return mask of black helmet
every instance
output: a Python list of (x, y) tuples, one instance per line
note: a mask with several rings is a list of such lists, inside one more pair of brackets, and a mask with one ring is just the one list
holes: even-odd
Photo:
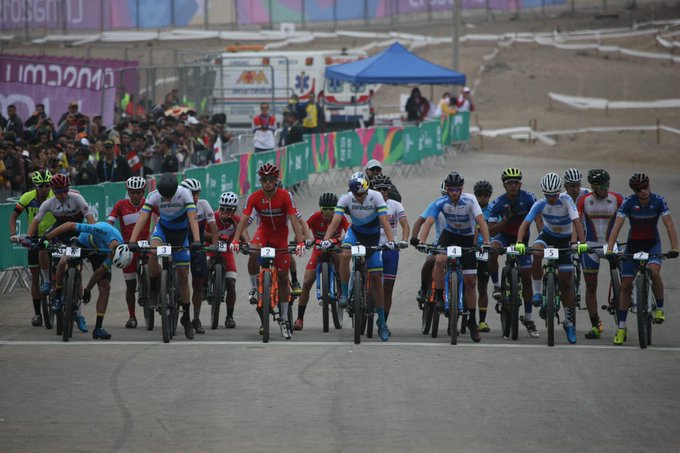
[(473, 191), (475, 195), (488, 195), (490, 196), (493, 192), (493, 188), (490, 182), (485, 180), (481, 180), (483, 181), (478, 181), (474, 186), (474, 187)]
[(633, 190), (640, 189), (645, 187), (649, 185), (649, 177), (644, 173), (634, 173), (629, 180), (629, 187)]
[(322, 207), (334, 207), (337, 205), (338, 199), (336, 195), (334, 193), (330, 192), (326, 192), (321, 195), (319, 201), (319, 206)]
[(158, 179), (157, 189), (161, 196), (165, 198), (170, 198), (174, 196), (177, 190), (178, 186), (178, 182), (176, 177), (171, 173), (165, 173), (161, 175), (159, 181)]
[(591, 169), (588, 173), (587, 179), (590, 184), (597, 185), (609, 184), (610, 179), (610, 175), (606, 170), (602, 169)]
[(377, 190), (378, 189), (385, 188), (389, 189), (391, 186), (391, 180), (388, 176), (381, 174), (379, 174), (374, 177), (371, 181), (372, 187)]
[(462, 187), (464, 184), (464, 179), (461, 174), (455, 171), (454, 171), (450, 173), (449, 174), (444, 181), (444, 185), (447, 187)]

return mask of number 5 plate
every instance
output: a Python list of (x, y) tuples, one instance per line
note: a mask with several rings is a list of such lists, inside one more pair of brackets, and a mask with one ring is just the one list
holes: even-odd
[(164, 245), (162, 246), (158, 246), (157, 249), (157, 256), (162, 257), (168, 257), (172, 255), (172, 247), (170, 246)]
[(556, 248), (548, 248), (548, 247), (544, 249), (544, 258), (548, 260), (555, 260), (559, 258), (559, 250)]
[(274, 258), (275, 256), (275, 249), (270, 247), (265, 247), (261, 248), (260, 256), (263, 258)]
[(366, 250), (365, 246), (361, 245), (356, 245), (351, 247), (351, 252), (352, 256), (359, 257), (365, 256), (366, 254)]

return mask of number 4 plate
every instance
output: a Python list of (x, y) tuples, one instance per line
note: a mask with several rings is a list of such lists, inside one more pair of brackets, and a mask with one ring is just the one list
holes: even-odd
[(162, 246), (158, 246), (157, 249), (157, 256), (162, 257), (168, 257), (172, 255), (172, 247), (170, 246), (164, 245)]
[(358, 257), (362, 257), (366, 255), (366, 250), (365, 246), (361, 245), (355, 245), (351, 247), (351, 252), (352, 256)]
[(261, 248), (260, 256), (263, 258), (274, 258), (275, 256), (275, 249), (270, 247), (265, 247)]
[(447, 249), (447, 256), (450, 258), (458, 258), (462, 256), (462, 251), (461, 247), (457, 246), (448, 246)]
[(556, 248), (545, 248), (544, 251), (544, 258), (548, 260), (555, 260), (559, 258), (559, 250)]

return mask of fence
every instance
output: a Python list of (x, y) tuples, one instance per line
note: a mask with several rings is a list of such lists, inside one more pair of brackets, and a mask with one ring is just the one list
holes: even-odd
[[(370, 159), (377, 159), (388, 165), (398, 165), (411, 166), (420, 164), (426, 159), (443, 155), (446, 145), (469, 142), (469, 112), (462, 112), (443, 121), (430, 121), (417, 126), (395, 127), (381, 127), (308, 135), (303, 142), (266, 153), (246, 153), (233, 156), (233, 160), (225, 163), (185, 170), (181, 176), (195, 178), (201, 181), (203, 189), (202, 196), (213, 205), (217, 205), (221, 192), (232, 191), (244, 196), (260, 188), (257, 169), (265, 162), (275, 163), (280, 169), (282, 182), (287, 187), (310, 180), (310, 176), (327, 177), (334, 169), (351, 173), (352, 168), (361, 167)], [(127, 195), (123, 182), (75, 187), (88, 202), (90, 209), (98, 221), (104, 221), (115, 203)], [(0, 260), (0, 272), (25, 267), (27, 263), (26, 251), (21, 246), (4, 247)], [(8, 219), (13, 209), (13, 203), (0, 204), (0, 218)], [(17, 222), (17, 234), (25, 234), (27, 229), (23, 214)], [(7, 221), (0, 224), (0, 237), (9, 238), (9, 231)]]

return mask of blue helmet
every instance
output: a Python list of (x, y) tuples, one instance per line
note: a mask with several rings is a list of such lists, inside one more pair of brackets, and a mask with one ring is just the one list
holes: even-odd
[(366, 193), (369, 189), (369, 184), (367, 180), (363, 178), (354, 178), (349, 181), (349, 190), (355, 195)]

